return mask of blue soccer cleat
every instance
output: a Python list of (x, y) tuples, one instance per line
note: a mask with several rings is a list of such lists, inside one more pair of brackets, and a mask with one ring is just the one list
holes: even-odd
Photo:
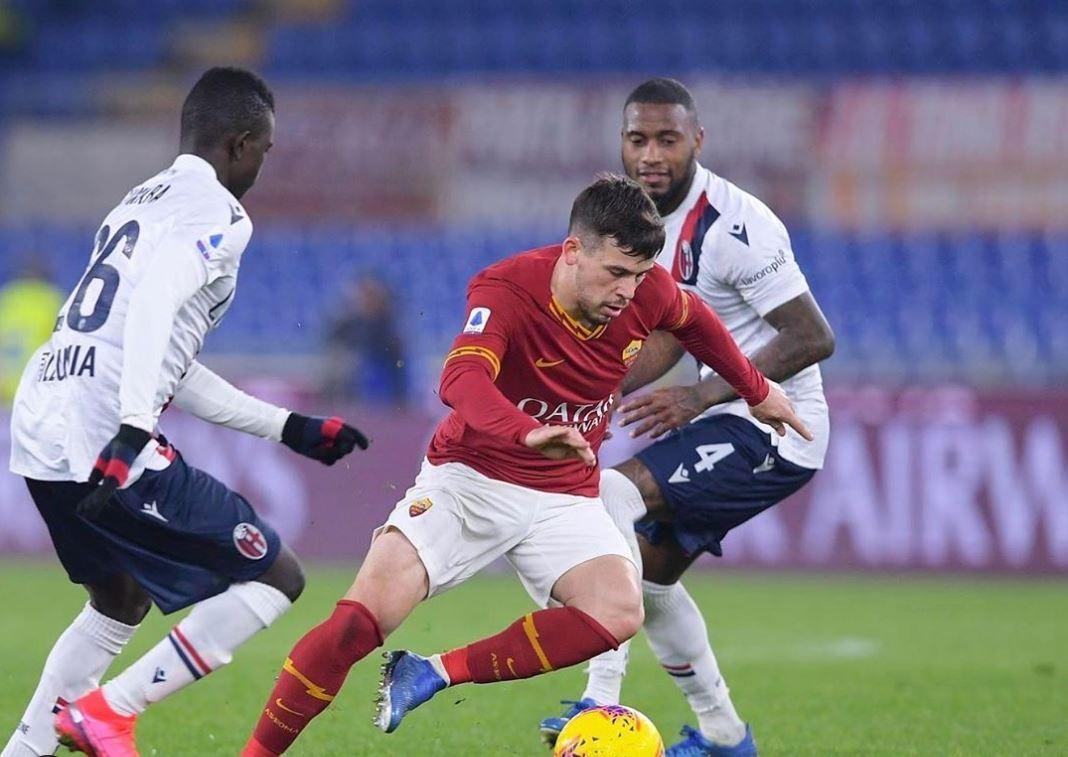
[(598, 706), (592, 698), (585, 698), (581, 700), (561, 700), (561, 704), (571, 705), (562, 716), (543, 719), (539, 725), (542, 741), (550, 747), (554, 746), (559, 735), (569, 720), (585, 710)]
[(382, 678), (379, 688), (375, 725), (388, 734), (395, 731), (406, 714), (432, 698), (438, 692), (448, 685), (427, 659), (409, 651), (394, 651), (385, 654), (386, 661), (382, 667)]
[(689, 726), (683, 726), (680, 734), (687, 738), (671, 746), (666, 752), (666, 757), (757, 757), (758, 752), (751, 728), (747, 723), (744, 739), (735, 746), (726, 746), (715, 744), (702, 735), (700, 731)]

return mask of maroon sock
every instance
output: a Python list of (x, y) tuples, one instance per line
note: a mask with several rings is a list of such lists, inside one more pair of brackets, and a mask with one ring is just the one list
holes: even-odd
[(245, 750), (244, 755), (282, 754), (312, 719), (326, 708), (340, 689), (352, 665), (383, 643), (383, 637), (375, 618), (365, 606), (356, 601), (340, 600), (330, 617), (301, 638), (290, 652)]
[(608, 631), (589, 615), (573, 607), (542, 610), (525, 616), (498, 634), (444, 654), (441, 659), (452, 684), (471, 682), (482, 683), (527, 678), (585, 661), (605, 651), (618, 648), (619, 643)]

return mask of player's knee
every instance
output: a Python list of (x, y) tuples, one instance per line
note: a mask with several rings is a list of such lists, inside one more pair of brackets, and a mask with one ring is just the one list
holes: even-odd
[(288, 579), (286, 586), (281, 590), (291, 602), (296, 602), (303, 592), (306, 586), (306, 579), (302, 568), (298, 562)]
[(644, 623), (644, 611), (640, 589), (629, 586), (620, 586), (611, 592), (602, 594), (584, 608), (579, 603), (575, 604), (596, 620), (620, 643), (635, 636)]
[(292, 602), (296, 602), (303, 592), (306, 585), (306, 580), (302, 566), (295, 558), (280, 577), (280, 586), (276, 587)]
[(305, 588), (306, 581), (302, 567), (295, 555), (288, 547), (283, 546), (273, 565), (262, 575), (255, 580), (273, 587), (282, 593), (292, 602), (296, 602)]
[(135, 580), (128, 576), (121, 575), (86, 587), (90, 595), (90, 601), (93, 608), (107, 617), (127, 625), (138, 625), (148, 613), (152, 604), (150, 596)]
[(635, 636), (641, 628), (644, 620), (644, 610), (639, 596), (636, 601), (631, 600), (618, 602), (609, 610), (605, 622), (602, 623), (617, 641), (623, 642)]

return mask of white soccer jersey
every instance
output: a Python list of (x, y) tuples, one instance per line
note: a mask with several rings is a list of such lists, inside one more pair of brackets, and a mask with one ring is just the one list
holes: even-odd
[[(15, 399), (12, 417), (11, 471), (40, 480), (86, 481), (98, 455), (123, 423), (154, 432), (157, 419), (201, 349), (207, 331), (217, 325), (233, 300), (240, 259), (253, 230), (242, 204), (218, 181), (214, 169), (200, 157), (183, 154), (168, 168), (130, 191), (105, 219), (96, 236), (87, 269), (60, 311), (52, 337), (37, 351), (25, 369)], [(136, 459), (128, 483), (135, 482), (145, 468), (162, 468), (168, 463), (151, 441)]]
[[(656, 262), (671, 270), (677, 282), (694, 290), (718, 314), (744, 353), (752, 356), (778, 333), (762, 316), (809, 290), (807, 281), (796, 263), (786, 228), (770, 209), (753, 196), (699, 165), (690, 192), (677, 209), (665, 218), (666, 242)], [(743, 399), (710, 408), (702, 417), (728, 412), (748, 419), (771, 434), (785, 460), (810, 469), (822, 468), (828, 443), (829, 422), (819, 366), (811, 365), (780, 384), (816, 440), (808, 443), (790, 428), (782, 439), (769, 427), (754, 421)], [(702, 379), (714, 372), (706, 366), (701, 367)]]

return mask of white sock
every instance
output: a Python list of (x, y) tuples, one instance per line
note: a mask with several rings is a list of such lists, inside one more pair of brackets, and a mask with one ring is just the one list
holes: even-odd
[(698, 720), (699, 729), (706, 738), (719, 745), (734, 746), (745, 737), (745, 725), (736, 712), (708, 639), (707, 629), (699, 608), (680, 582), (666, 586), (643, 581), (643, 592), (646, 615), (645, 628), (649, 644), (660, 663), (673, 678), (686, 697)]
[(587, 684), (581, 698), (591, 698), (599, 705), (611, 705), (620, 703), (622, 682), (626, 672), (631, 639), (619, 644), (619, 649), (607, 651), (591, 659), (586, 669), (588, 675)]
[(99, 685), (100, 678), (138, 627), (130, 626), (103, 615), (87, 603), (81, 612), (56, 641), (45, 663), (39, 683), (19, 726), (1, 753), (3, 757), (21, 757), (53, 754), (58, 745), (53, 728), (54, 710), (59, 702), (71, 702)]
[(600, 484), (600, 496), (610, 516), (623, 534), (633, 534), (633, 524), (648, 512), (642, 496), (636, 485), (625, 475), (614, 469), (605, 469), (601, 471)]
[[(634, 523), (648, 512), (641, 493), (631, 480), (621, 473), (612, 469), (606, 469), (601, 472), (600, 487), (600, 496), (609, 515), (628, 543), (640, 575), (642, 568), (641, 556), (634, 530)], [(587, 684), (581, 698), (589, 698), (601, 705), (620, 703), (622, 679), (626, 672), (629, 655), (630, 640), (620, 644), (619, 649), (607, 651), (591, 659), (586, 670), (588, 674)]]
[(197, 603), (192, 610), (161, 642), (103, 687), (104, 696), (113, 710), (124, 715), (139, 715), (151, 704), (161, 700), (231, 661), (233, 652), (257, 632), (270, 625), (289, 609), (291, 602), (281, 591), (265, 584), (253, 581), (233, 585), (223, 593)]

